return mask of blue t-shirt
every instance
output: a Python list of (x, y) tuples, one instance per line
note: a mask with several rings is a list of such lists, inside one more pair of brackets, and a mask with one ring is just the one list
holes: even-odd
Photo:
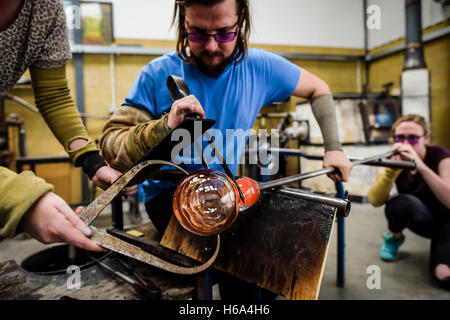
[[(275, 54), (259, 49), (250, 48), (243, 62), (229, 64), (218, 78), (209, 77), (194, 66), (181, 60), (175, 52), (154, 59), (143, 68), (124, 101), (123, 105), (133, 106), (149, 112), (155, 119), (160, 118), (163, 113), (169, 112), (173, 102), (170, 97), (166, 84), (168, 75), (174, 75), (184, 79), (190, 91), (199, 101), (205, 111), (206, 119), (213, 119), (217, 122), (209, 131), (233, 174), (237, 172), (240, 159), (243, 153), (249, 130), (253, 127), (254, 122), (261, 108), (266, 105), (276, 102), (281, 102), (290, 97), (300, 79), (300, 67)], [(172, 182), (149, 180), (143, 184), (145, 202), (149, 200), (165, 189), (171, 189), (175, 187)], [(203, 168), (198, 152), (192, 149), (191, 156), (183, 156), (176, 159), (175, 163), (183, 162), (182, 166), (189, 170), (199, 169)], [(208, 143), (204, 141), (203, 146), (205, 158), (214, 162), (209, 164), (209, 168), (223, 171), (222, 167), (208, 147)]]

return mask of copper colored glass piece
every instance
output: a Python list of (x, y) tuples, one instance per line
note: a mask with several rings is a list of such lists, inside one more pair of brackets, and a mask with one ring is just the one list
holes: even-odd
[(220, 233), (227, 228), (236, 220), (239, 210), (239, 206), (236, 202), (237, 192), (233, 182), (228, 176), (219, 171), (208, 169), (197, 171), (185, 177), (179, 184), (175, 192), (173, 200), (173, 207), (175, 215), (181, 225), (187, 230), (193, 233), (206, 236)]

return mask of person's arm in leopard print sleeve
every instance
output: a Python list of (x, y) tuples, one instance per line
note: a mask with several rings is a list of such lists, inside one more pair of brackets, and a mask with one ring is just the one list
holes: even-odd
[(45, 23), (41, 23), (37, 20), (33, 22), (33, 27), (37, 28), (43, 25), (42, 34), (37, 30), (34, 31), (37, 37), (41, 37), (43, 38), (40, 44), (39, 53), (35, 58), (31, 66), (44, 69), (49, 69), (64, 66), (72, 57), (68, 37), (68, 31), (64, 6), (62, 1), (44, 0), (36, 3), (34, 7), (40, 7), (37, 12), (41, 19), (38, 20), (48, 21)]

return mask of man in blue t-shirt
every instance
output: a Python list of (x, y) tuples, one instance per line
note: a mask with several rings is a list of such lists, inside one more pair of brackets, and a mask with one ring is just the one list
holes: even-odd
[[(177, 51), (155, 59), (143, 68), (122, 105), (113, 115), (106, 125), (100, 140), (100, 148), (104, 157), (114, 169), (125, 171), (182, 122), (187, 113), (197, 113), (203, 118), (213, 119), (217, 122), (210, 130), (232, 173), (236, 174), (240, 157), (243, 153), (246, 133), (253, 125), (260, 108), (271, 103), (284, 101), (292, 95), (310, 99), (313, 113), (318, 122), (323, 135), (325, 151), (323, 167), (333, 166), (339, 168), (339, 173), (328, 174), (333, 180), (347, 181), (352, 165), (343, 152), (339, 140), (333, 100), (328, 85), (321, 79), (281, 57), (263, 50), (247, 48), (250, 29), (250, 16), (248, 0), (176, 0), (175, 4), (174, 21), (178, 28)], [(157, 229), (163, 233), (173, 212), (172, 205), (173, 192), (176, 186), (172, 183), (152, 180), (144, 183), (144, 201), (150, 218)], [(245, 299), (260, 295), (259, 288), (222, 273), (219, 278), (221, 298)], [(165, 83), (170, 74), (184, 79), (190, 91), (190, 95), (172, 102)], [(183, 153), (183, 157), (172, 157), (172, 161), (182, 161), (187, 169), (203, 168), (195, 152), (190, 156)], [(221, 164), (211, 163), (209, 168), (222, 170)], [(234, 139), (244, 136), (243, 143), (233, 143)], [(231, 131), (232, 141), (226, 139)]]
[[(244, 143), (232, 143), (237, 136), (243, 136), (252, 128), (260, 108), (271, 103), (284, 101), (292, 95), (309, 99), (323, 135), (325, 150), (323, 167), (333, 166), (339, 168), (339, 174), (335, 173), (328, 175), (334, 180), (347, 181), (352, 165), (343, 152), (339, 140), (333, 100), (328, 86), (323, 80), (283, 58), (263, 50), (246, 48), (250, 30), (250, 14), (247, 0), (186, 0), (175, 2), (174, 24), (178, 27), (177, 51), (153, 60), (143, 68), (122, 105), (114, 114), (105, 127), (100, 142), (102, 154), (112, 167), (121, 170), (126, 170), (183, 121), (187, 113), (198, 113), (202, 118), (215, 119), (216, 123), (211, 130), (218, 146), (232, 172), (236, 174), (240, 158), (244, 150)], [(170, 218), (171, 202), (175, 185), (169, 182), (151, 180), (144, 183), (144, 199), (149, 214), (157, 229), (163, 232)], [(172, 102), (165, 82), (170, 74), (184, 79), (190, 91), (190, 95)], [(201, 162), (193, 151), (192, 156), (174, 157), (188, 169), (202, 168)], [(212, 163), (209, 168), (223, 170), (219, 163)], [(231, 133), (234, 137), (231, 142), (225, 138)]]

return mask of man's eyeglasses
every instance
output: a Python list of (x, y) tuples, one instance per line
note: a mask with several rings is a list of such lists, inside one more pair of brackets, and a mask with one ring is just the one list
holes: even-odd
[(206, 43), (211, 36), (214, 37), (215, 41), (219, 43), (224, 43), (233, 41), (236, 37), (237, 31), (233, 31), (235, 32), (220, 32), (213, 34), (202, 33), (196, 32), (187, 32), (188, 40), (194, 43)]
[[(218, 32), (214, 34), (210, 34), (202, 32), (187, 32), (187, 34), (188, 40), (194, 43), (202, 43), (200, 44), (206, 43), (209, 39), (210, 37), (214, 37), (215, 41), (219, 43), (224, 43), (233, 41), (235, 39), (238, 30), (237, 30), (233, 32)], [(235, 27), (239, 23), (239, 19), (234, 25), (227, 28), (224, 29), (226, 29)]]
[(421, 138), (425, 136), (425, 135), (420, 136), (414, 135), (407, 135), (409, 136), (401, 135), (394, 135), (394, 141), (397, 143), (402, 143), (405, 139), (409, 142), (408, 143), (412, 145), (417, 144), (420, 139)]

